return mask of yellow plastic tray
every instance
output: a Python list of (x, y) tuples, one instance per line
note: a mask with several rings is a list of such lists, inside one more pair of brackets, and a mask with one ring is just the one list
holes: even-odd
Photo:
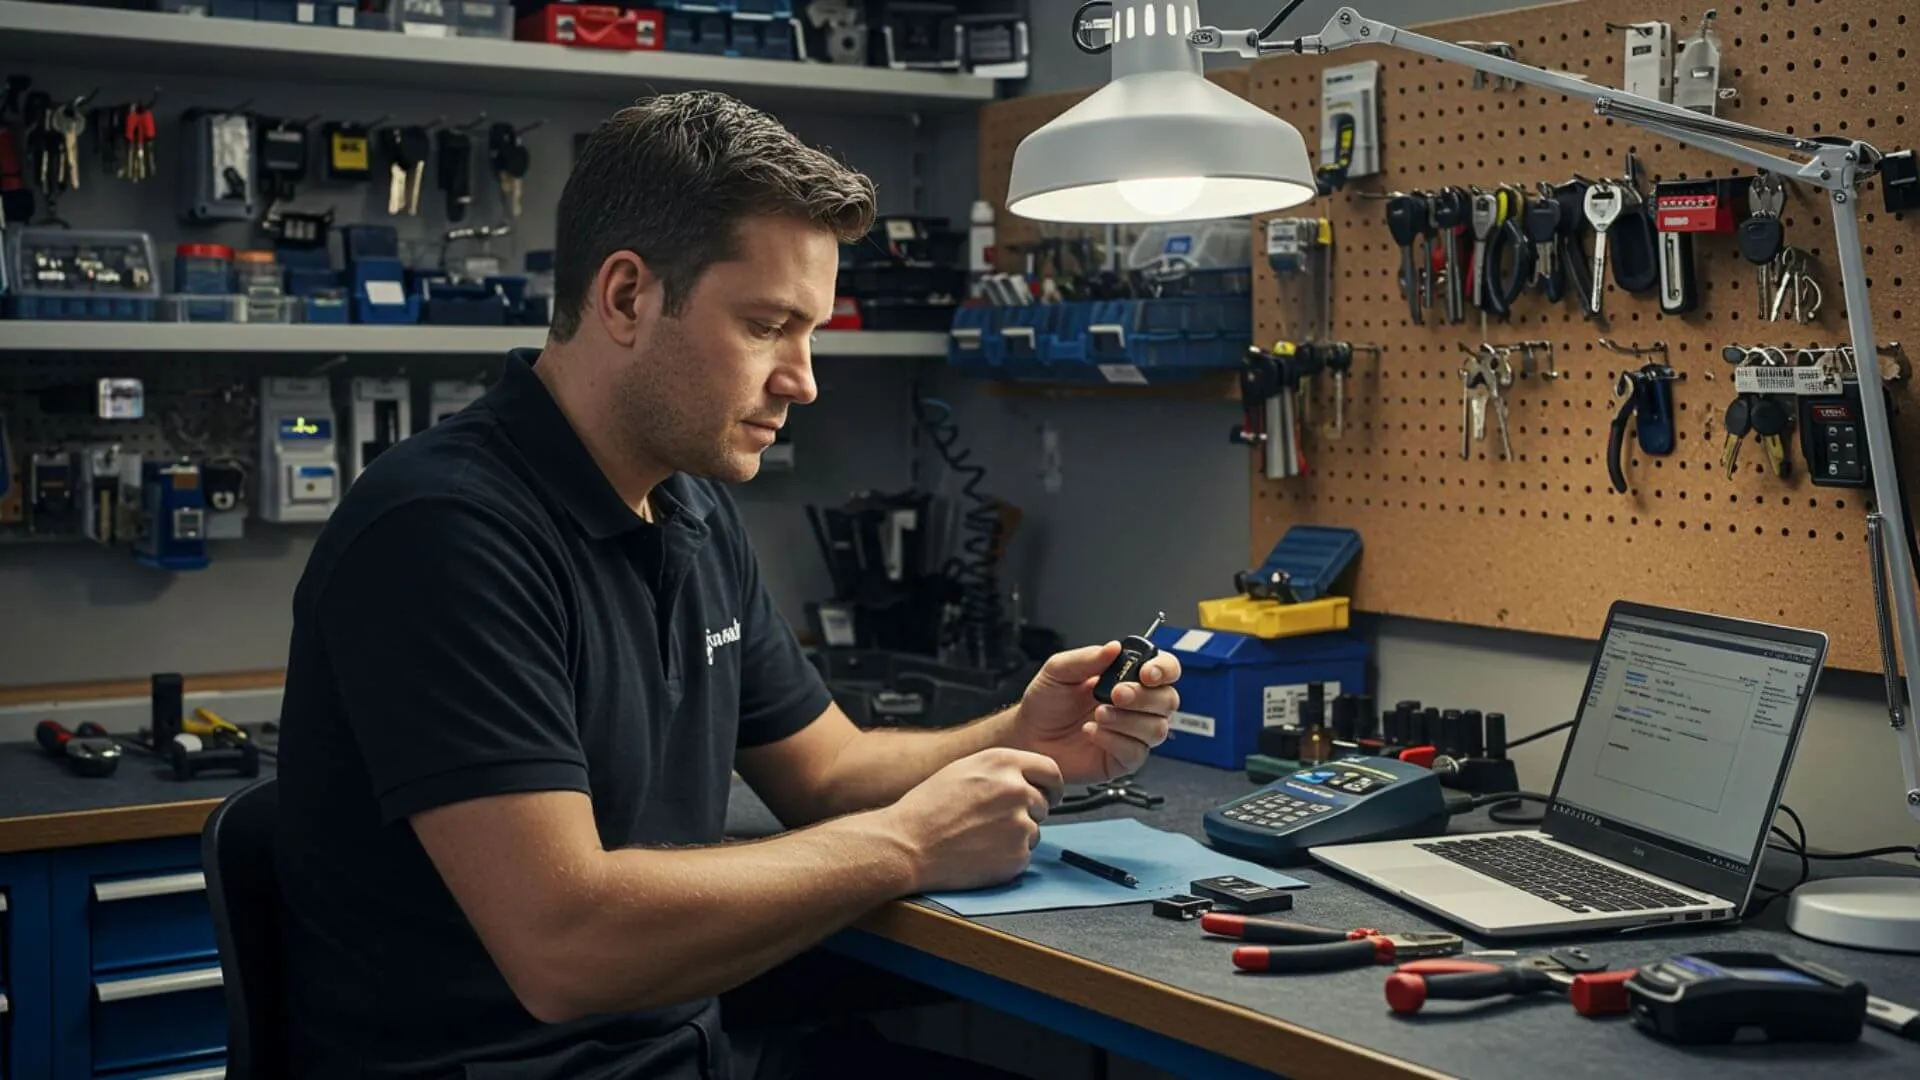
[(1198, 605), (1200, 624), (1206, 629), (1241, 633), (1265, 639), (1288, 637), (1348, 629), (1350, 614), (1350, 598), (1331, 597), (1295, 604), (1284, 604), (1277, 600), (1234, 596), (1200, 601)]

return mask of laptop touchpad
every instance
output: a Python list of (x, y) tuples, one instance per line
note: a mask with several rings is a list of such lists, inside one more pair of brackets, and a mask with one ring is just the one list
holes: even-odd
[(1393, 885), (1404, 891), (1426, 897), (1462, 894), (1506, 889), (1501, 883), (1463, 869), (1450, 866), (1397, 869), (1392, 875)]

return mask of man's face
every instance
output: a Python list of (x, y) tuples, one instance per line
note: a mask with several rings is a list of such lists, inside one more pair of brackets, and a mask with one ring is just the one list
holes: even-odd
[(818, 394), (811, 367), (811, 333), (831, 315), (837, 274), (838, 241), (828, 230), (786, 217), (754, 217), (737, 224), (738, 258), (710, 266), (693, 288), (679, 317), (657, 316), (624, 367), (619, 386), (628, 433), (636, 451), (674, 471), (735, 483), (752, 479), (792, 405), (810, 403)]

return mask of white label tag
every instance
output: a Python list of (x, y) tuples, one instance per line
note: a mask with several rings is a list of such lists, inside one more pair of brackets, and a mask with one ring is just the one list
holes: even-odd
[(1804, 366), (1790, 369), (1794, 373), (1795, 383), (1795, 393), (1803, 395), (1838, 395), (1844, 390), (1839, 373), (1828, 367), (1816, 366)]
[(296, 23), (311, 24), (317, 22), (315, 3), (296, 3)]
[(1211, 738), (1216, 734), (1216, 720), (1212, 717), (1175, 710), (1169, 717), (1170, 730)]
[[(1270, 685), (1263, 690), (1263, 727), (1299, 727), (1299, 705), (1308, 697), (1308, 684)], [(1323, 699), (1329, 701), (1341, 693), (1340, 683), (1336, 681), (1323, 682)]]
[(1138, 385), (1146, 385), (1148, 381), (1137, 367), (1127, 364), (1100, 364), (1099, 369), (1104, 378), (1110, 383)]
[(378, 305), (405, 305), (405, 294), (401, 283), (394, 281), (375, 280), (365, 283), (369, 302)]
[(1797, 381), (1794, 368), (1774, 365), (1765, 366), (1747, 365), (1735, 369), (1735, 384), (1737, 393), (1770, 394), (1792, 394), (1796, 392)]
[(1214, 635), (1211, 631), (1201, 630), (1188, 630), (1174, 642), (1171, 648), (1176, 651), (1189, 652), (1197, 651), (1206, 645)]

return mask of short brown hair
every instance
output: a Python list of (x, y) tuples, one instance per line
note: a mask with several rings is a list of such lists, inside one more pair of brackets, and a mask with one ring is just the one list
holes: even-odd
[(557, 340), (567, 341), (577, 330), (598, 269), (614, 252), (633, 251), (662, 279), (666, 314), (679, 315), (696, 282), (710, 265), (733, 257), (737, 247), (736, 222), (751, 215), (787, 215), (814, 223), (848, 242), (866, 235), (876, 213), (873, 181), (821, 150), (807, 145), (771, 116), (721, 92), (697, 91), (658, 96), (620, 110), (590, 133), (573, 167), (558, 206), (551, 330)]

